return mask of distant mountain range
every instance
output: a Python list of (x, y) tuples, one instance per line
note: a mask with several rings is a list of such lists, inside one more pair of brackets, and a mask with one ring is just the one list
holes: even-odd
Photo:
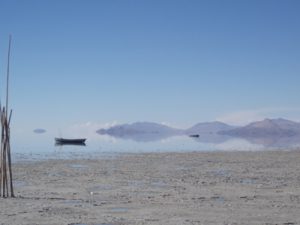
[(182, 130), (169, 127), (168, 126), (156, 123), (148, 122), (135, 122), (137, 123), (129, 124), (117, 125), (109, 128), (107, 129), (101, 129), (97, 131), (97, 133), (102, 134), (124, 135), (133, 134), (181, 134)]
[(234, 128), (237, 128), (221, 122), (216, 121), (214, 122), (209, 122), (199, 123), (190, 128), (186, 130), (185, 129), (185, 133), (189, 135), (198, 134), (201, 136), (201, 134), (217, 134), (222, 131), (226, 131), (234, 129)]
[(107, 129), (101, 129), (96, 132), (102, 134), (107, 134), (112, 136), (125, 138), (129, 138), (133, 136), (146, 137), (146, 136), (155, 138), (162, 137), (166, 138), (167, 137), (177, 135), (193, 135), (198, 134), (200, 139), (202, 135), (205, 137), (214, 136), (228, 136), (248, 138), (275, 137), (288, 137), (300, 135), (300, 123), (284, 119), (278, 118), (280, 119), (266, 119), (262, 121), (257, 121), (249, 124), (245, 126), (239, 127), (232, 126), (218, 121), (210, 122), (199, 123), (190, 128), (186, 129), (187, 130), (173, 128), (168, 126), (156, 123), (146, 122), (138, 122), (131, 124), (116, 125)]
[(117, 125), (109, 128), (107, 129), (101, 129), (96, 132), (99, 134), (106, 134), (119, 138), (128, 139), (132, 139), (136, 141), (140, 141), (144, 142), (153, 141), (159, 140), (167, 138), (171, 136), (180, 135), (184, 134), (184, 130), (172, 128), (162, 124), (147, 122), (135, 122), (137, 123), (129, 124)]
[(251, 123), (243, 127), (239, 127), (234, 129), (220, 131), (219, 134), (226, 135), (241, 137), (255, 137), (253, 138), (260, 137), (289, 137), (297, 135), (300, 135), (300, 123), (294, 122), (289, 120), (278, 118), (280, 119), (264, 119), (266, 120)]
[(199, 134), (218, 134), (218, 132), (231, 130), (237, 127), (228, 125), (224, 123), (215, 121), (217, 122), (211, 122), (199, 123), (192, 127), (186, 130), (182, 129), (178, 129), (174, 128), (161, 124), (149, 122), (138, 122), (131, 124), (126, 124), (118, 125), (111, 127), (107, 129), (101, 129), (96, 132), (100, 134), (119, 135), (121, 136), (125, 135), (148, 134), (162, 134), (179, 135), (188, 134), (186, 135)]

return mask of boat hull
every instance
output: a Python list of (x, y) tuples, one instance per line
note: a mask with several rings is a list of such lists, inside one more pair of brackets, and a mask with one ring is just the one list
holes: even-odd
[(189, 135), (189, 137), (195, 138), (199, 138), (201, 136), (198, 134), (191, 134), (193, 135)]
[(86, 140), (87, 139), (69, 139), (59, 138), (55, 138), (56, 145), (57, 144), (69, 144), (80, 145), (84, 145)]

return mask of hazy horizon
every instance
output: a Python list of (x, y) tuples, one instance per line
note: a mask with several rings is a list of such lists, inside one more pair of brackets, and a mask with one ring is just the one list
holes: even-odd
[(167, 124), (177, 128), (189, 127), (199, 122), (216, 120), (233, 125), (242, 125), (266, 118), (284, 118), (300, 122), (299, 88), (300, 78), (300, 66), (298, 62), (300, 57), (300, 2), (295, 0), (283, 1), (278, 0), (248, 1), (194, 1), (172, 0), (158, 1), (139, 1), (129, 0), (115, 1), (77, 0), (29, 1), (3, 0), (0, 4), (0, 97), (3, 102), (5, 95), (4, 85), (5, 79), (8, 35), (12, 34), (10, 107), (13, 111), (12, 130), (20, 134), (38, 128), (57, 131), (89, 124), (91, 129), (99, 125), (130, 123), (138, 121), (148, 121)]

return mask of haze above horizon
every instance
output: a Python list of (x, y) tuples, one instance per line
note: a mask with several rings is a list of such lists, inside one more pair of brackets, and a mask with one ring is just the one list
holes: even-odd
[(93, 126), (108, 123), (131, 123), (137, 121), (150, 121), (170, 124), (175, 127), (187, 127), (202, 121), (212, 121), (216, 120), (235, 125), (239, 125), (267, 118), (285, 118), (300, 122), (300, 75), (300, 13), (300, 2), (296, 0), (281, 1), (262, 0), (244, 1), (232, 0), (228, 1), (214, 0), (210, 1), (158, 0), (145, 1), (129, 0), (104, 1), (57, 0), (47, 1), (29, 0), (25, 1), (9, 0), (1, 0), (0, 5), (0, 96), (3, 101), (5, 94), (4, 85), (8, 37), (9, 33), (13, 35), (11, 66), (11, 107), (14, 111), (12, 127), (16, 130), (32, 130), (39, 127), (50, 129), (89, 123)]

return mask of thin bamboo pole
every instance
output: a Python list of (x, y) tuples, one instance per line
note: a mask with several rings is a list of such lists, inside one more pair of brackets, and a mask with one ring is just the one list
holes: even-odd
[(6, 184), (7, 178), (6, 173), (7, 175), (6, 164), (6, 140), (5, 123), (5, 111), (4, 114), (2, 122), (3, 130), (4, 134), (3, 143), (3, 151), (2, 162), (3, 174), (2, 178), (3, 176), (3, 184), (2, 182), (3, 187), (3, 191), (2, 196), (5, 197), (6, 197), (6, 189), (7, 185)]
[(6, 115), (8, 115), (8, 107), (9, 91), (9, 83), (10, 67), (10, 59), (11, 45), (12, 37), (13, 36), (9, 35), (9, 44), (8, 48), (7, 63), (7, 69), (6, 84)]
[(8, 147), (7, 145), (8, 160), (9, 176), (10, 183), (11, 197), (15, 197), (14, 195), (13, 180), (12, 173), (11, 156), (10, 139), (10, 122), (12, 114), (12, 110), (11, 109), (10, 114), (7, 126), (7, 132), (8, 136), (7, 134), (8, 140), (7, 139)]
[(5, 183), (4, 179), (5, 177), (4, 175), (5, 171), (4, 164), (5, 166), (4, 161), (4, 151), (5, 153), (4, 145), (5, 141), (4, 136), (5, 135), (4, 132), (4, 128), (3, 124), (4, 120), (5, 108), (1, 109), (1, 128), (2, 126), (1, 131), (2, 135), (1, 136), (1, 163), (0, 161), (1, 165), (1, 185), (2, 189), (0, 194), (2, 198), (4, 196), (5, 188)]
[(0, 102), (0, 115), (1, 131), (1, 142), (0, 149), (1, 147), (0, 154), (0, 198), (2, 195), (2, 173), (3, 175), (2, 163), (3, 147), (2, 142), (3, 144), (3, 134), (2, 119), (2, 107)]

